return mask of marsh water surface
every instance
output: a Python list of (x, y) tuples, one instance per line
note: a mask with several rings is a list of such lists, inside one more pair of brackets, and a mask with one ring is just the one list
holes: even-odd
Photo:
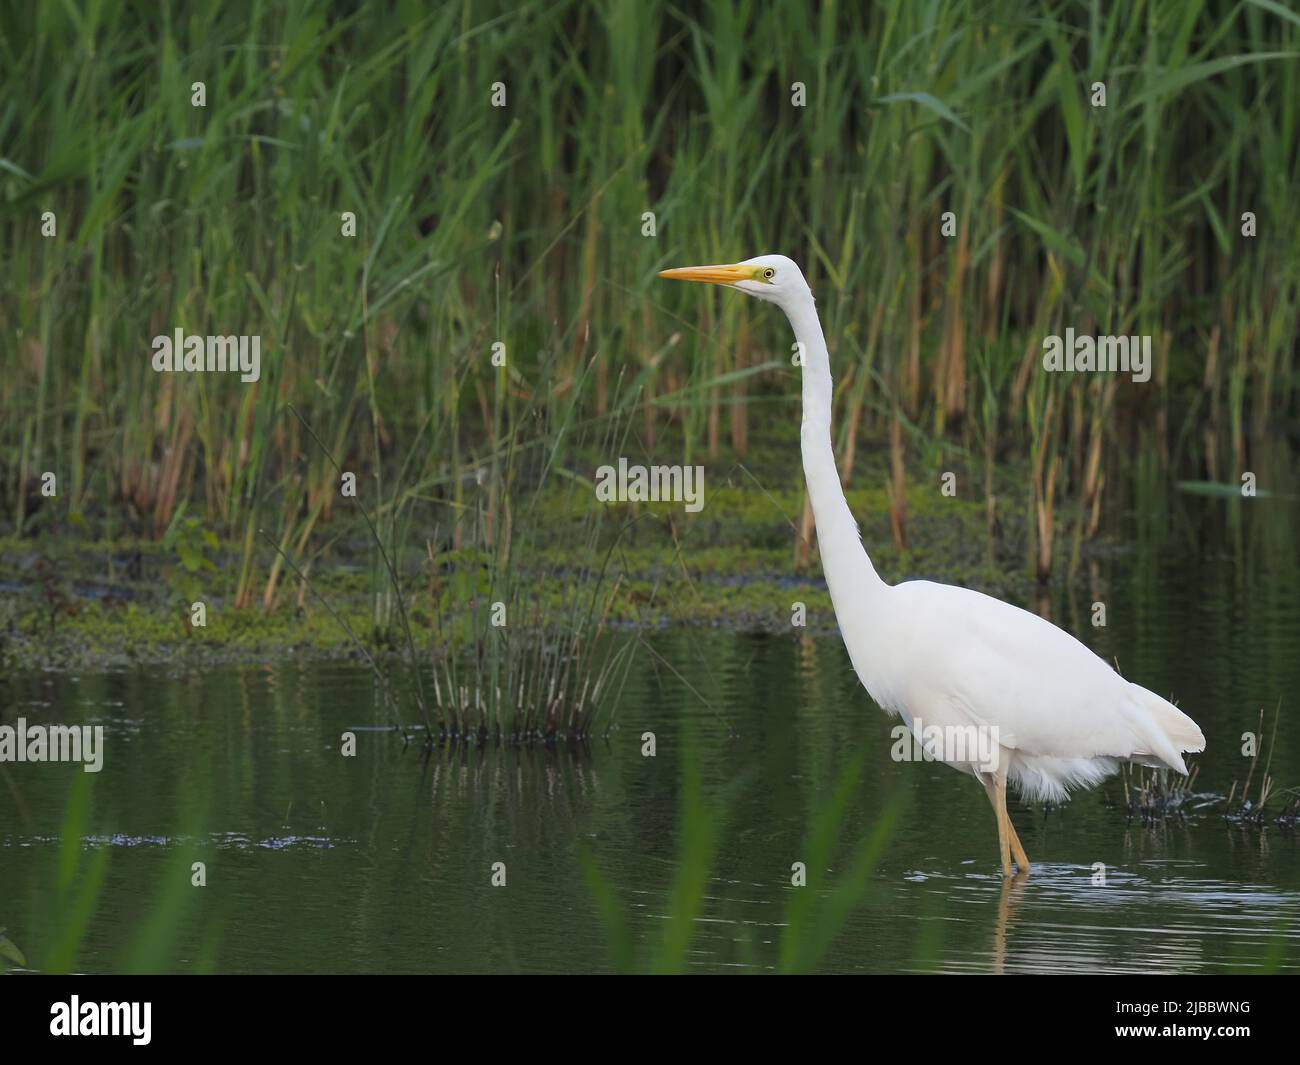
[[(905, 803), (861, 900), (818, 964), (832, 971), (1197, 972), (1300, 968), (1300, 841), (1294, 828), (1228, 825), (1221, 798), (1247, 773), (1240, 737), (1285, 693), (1271, 770), (1280, 788), (1300, 784), (1300, 731), (1286, 701), (1300, 686), (1300, 619), (1294, 551), (1283, 546), (1265, 566), (1244, 549), (1120, 552), (1098, 571), (1110, 606), (1106, 628), (1088, 625), (1090, 594), (1057, 597), (1052, 614), (1146, 687), (1173, 695), (1203, 726), (1209, 745), (1184, 814), (1147, 825), (1128, 816), (1119, 779), (1052, 811), (1015, 803), (1012, 812), (1035, 867), (1030, 879), (1005, 886), (998, 875), (994, 818), (979, 788), (943, 765), (891, 761), (890, 722), (859, 688), (837, 638), (663, 631), (649, 637), (604, 737), (582, 747), (437, 750), (428, 760), (391, 731), (371, 673), (361, 664), (300, 659), (260, 666), (14, 675), (4, 685), (3, 718), (104, 725), (105, 767), (94, 776), (67, 765), (0, 765), (0, 923), (38, 969), (71, 925), (76, 969), (110, 972), (126, 964), (171, 970), (353, 972), (609, 970), (610, 929), (599, 913), (579, 858), (588, 853), (623, 907), (637, 957), (648, 956), (665, 922), (680, 840), (682, 751), (692, 744), (706, 806), (720, 835), (686, 964), (699, 970), (764, 969), (778, 964), (794, 863), (805, 857), (811, 819), (856, 751), (864, 757), (828, 871), (810, 870), (808, 891), (827, 893), (891, 796)], [(60, 846), (74, 782), (90, 788), (76, 846)], [(344, 731), (357, 733), (356, 757), (339, 755)], [(191, 886), (194, 861), (206, 863), (206, 887)], [(642, 733), (655, 733), (657, 755), (642, 756)], [(504, 863), (506, 885), (492, 887), (493, 863)]]

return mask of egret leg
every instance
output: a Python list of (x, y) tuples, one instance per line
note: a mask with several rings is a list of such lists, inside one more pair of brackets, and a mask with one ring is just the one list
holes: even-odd
[(1012, 876), (1011, 860), (1013, 853), (1017, 870), (1017, 876), (1027, 875), (1030, 870), (1030, 862), (1011, 821), (1006, 807), (1007, 779), (1006, 760), (1004, 756), (996, 770), (983, 776), (986, 792), (994, 809), (998, 821), (999, 843), (1004, 877)]
[(1026, 875), (1030, 872), (1030, 862), (1008, 814), (1006, 819), (1009, 832), (1011, 849), (1015, 863), (1018, 868), (1017, 876)]
[(1003, 875), (1008, 878), (1012, 876), (1009, 834), (1011, 830), (1005, 807), (1005, 776), (1000, 772), (988, 776), (985, 780), (986, 791), (993, 807), (997, 821), (999, 844)]

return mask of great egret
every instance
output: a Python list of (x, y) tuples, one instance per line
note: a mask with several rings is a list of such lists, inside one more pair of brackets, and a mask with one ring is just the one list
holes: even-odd
[(832, 383), (828, 353), (812, 293), (797, 264), (783, 255), (765, 255), (734, 264), (670, 269), (659, 273), (663, 278), (722, 284), (778, 305), (786, 314), (802, 350), (802, 458), (819, 541), (821, 559), (839, 627), (856, 674), (877, 704), (929, 739), (926, 746), (938, 759), (975, 776), (983, 785), (996, 814), (1003, 876), (1012, 875), (1012, 855), (1022, 875), (1030, 864), (1006, 810), (1006, 785), (1010, 779), (1025, 798), (1067, 799), (1069, 789), (1095, 785), (1126, 761), (1188, 772), (1181, 753), (1203, 751), (1205, 740), (1196, 723), (1165, 699), (1125, 679), (1078, 640), (1043, 618), (974, 590), (919, 580), (889, 586), (876, 574), (839, 481), (831, 439)]

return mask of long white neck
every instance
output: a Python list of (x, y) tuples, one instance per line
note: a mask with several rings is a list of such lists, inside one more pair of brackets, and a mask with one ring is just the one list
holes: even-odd
[(785, 310), (803, 353), (801, 445), (803, 464), (815, 521), (823, 570), (843, 630), (848, 607), (856, 615), (866, 599), (874, 599), (887, 587), (877, 574), (862, 543), (860, 532), (843, 492), (836, 465), (831, 434), (831, 418), (833, 391), (828, 352), (811, 293)]

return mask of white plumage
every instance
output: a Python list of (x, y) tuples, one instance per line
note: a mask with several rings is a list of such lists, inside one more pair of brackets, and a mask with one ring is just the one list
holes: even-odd
[(976, 777), (984, 785), (997, 815), (1003, 870), (1010, 875), (1012, 851), (1023, 873), (1029, 862), (1005, 810), (1005, 784), (1010, 779), (1026, 797), (1063, 801), (1071, 789), (1095, 785), (1127, 761), (1187, 772), (1182, 753), (1203, 751), (1205, 740), (1196, 723), (1165, 699), (1127, 680), (1075, 638), (1039, 616), (973, 590), (919, 580), (889, 586), (880, 579), (870, 561), (840, 485), (831, 439), (832, 384), (828, 354), (812, 294), (798, 266), (785, 256), (768, 255), (725, 266), (693, 267), (664, 271), (660, 276), (724, 284), (779, 305), (788, 316), (803, 355), (802, 453), (822, 563), (841, 633), (856, 673), (875, 702), (914, 728), (979, 732), (996, 750), (995, 764), (986, 763), (971, 750), (944, 750), (941, 760)]
[[(927, 724), (996, 726), (999, 744), (1008, 752), (1008, 776), (1027, 797), (1063, 801), (1068, 789), (1096, 784), (1126, 759), (1187, 772), (1180, 752), (1202, 750), (1205, 742), (1195, 723), (1159, 696), (1129, 682), (1075, 638), (1039, 616), (975, 591), (926, 581), (909, 581), (893, 587), (882, 584), (866, 611), (852, 604), (837, 614), (857, 674), (879, 706), (908, 720), (920, 712)], [(873, 627), (865, 613), (895, 621)]]

